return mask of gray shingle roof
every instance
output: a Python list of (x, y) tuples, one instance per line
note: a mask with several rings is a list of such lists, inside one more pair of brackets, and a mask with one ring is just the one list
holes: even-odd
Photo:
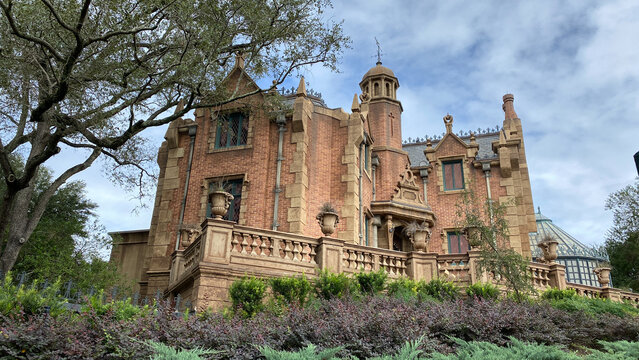
[[(482, 134), (476, 134), (476, 141), (479, 146), (477, 160), (488, 160), (497, 158), (497, 154), (494, 153), (492, 149), (492, 142), (499, 140), (499, 133), (495, 132), (494, 133)], [(426, 147), (426, 142), (415, 142), (415, 143), (402, 144), (402, 149), (407, 152), (412, 166), (417, 166), (428, 165), (428, 162), (423, 152)], [(470, 144), (470, 136), (462, 136), (461, 138), (466, 144)], [(437, 145), (440, 140), (432, 140), (433, 147), (437, 146)]]

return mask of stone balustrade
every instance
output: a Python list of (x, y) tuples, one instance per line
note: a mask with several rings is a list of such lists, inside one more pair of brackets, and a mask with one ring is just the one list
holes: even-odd
[[(334, 272), (356, 273), (362, 271), (368, 272), (384, 269), (391, 279), (404, 276), (417, 280), (429, 281), (437, 277), (455, 282), (462, 287), (477, 282), (498, 282), (486, 273), (480, 272), (477, 265), (480, 253), (474, 250), (466, 254), (444, 254), (413, 252), (403, 252), (357, 245), (330, 237), (313, 238), (305, 236), (237, 225), (226, 220), (208, 219), (202, 225), (202, 232), (186, 249), (176, 251), (172, 254), (168, 295), (180, 294), (182, 298), (200, 306), (212, 306), (217, 309), (227, 303), (229, 286), (232, 281), (245, 275), (253, 275), (266, 278), (285, 275), (304, 275), (310, 278), (316, 277), (318, 270), (328, 269)], [(564, 266), (556, 263), (544, 264), (530, 262), (529, 269), (534, 286), (539, 292), (551, 287), (562, 289), (571, 288), (583, 296), (608, 298), (615, 301), (628, 301), (639, 305), (639, 295), (610, 288), (600, 288), (566, 283)]]

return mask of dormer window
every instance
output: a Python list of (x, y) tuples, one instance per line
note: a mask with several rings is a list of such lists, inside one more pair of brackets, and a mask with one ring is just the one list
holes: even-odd
[(228, 114), (219, 117), (217, 121), (217, 128), (215, 142), (215, 148), (226, 148), (244, 145), (247, 145), (248, 129), (248, 118), (243, 112), (236, 112)]
[(462, 160), (456, 160), (452, 161), (447, 161), (442, 163), (443, 171), (444, 189), (445, 191), (456, 190), (460, 190), (464, 189), (464, 180), (462, 164)]

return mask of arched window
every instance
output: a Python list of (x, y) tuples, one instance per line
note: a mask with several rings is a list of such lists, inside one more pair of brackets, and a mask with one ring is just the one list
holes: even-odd
[(385, 95), (390, 97), (391, 96), (390, 91), (390, 85), (391, 84), (387, 83), (385, 85)]
[(378, 82), (377, 81), (374, 85), (374, 96), (379, 96), (380, 94), (380, 87)]

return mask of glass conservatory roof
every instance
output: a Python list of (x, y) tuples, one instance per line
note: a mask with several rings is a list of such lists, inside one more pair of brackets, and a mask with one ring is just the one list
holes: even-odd
[(601, 261), (607, 261), (607, 255), (591, 247), (586, 246), (558, 226), (553, 223), (551, 219), (545, 216), (538, 211), (535, 215), (536, 217), (537, 229), (537, 233), (529, 233), (530, 244), (532, 252), (534, 258), (539, 258), (541, 255), (541, 249), (536, 246), (547, 235), (558, 241), (558, 257), (579, 257), (592, 258)]

